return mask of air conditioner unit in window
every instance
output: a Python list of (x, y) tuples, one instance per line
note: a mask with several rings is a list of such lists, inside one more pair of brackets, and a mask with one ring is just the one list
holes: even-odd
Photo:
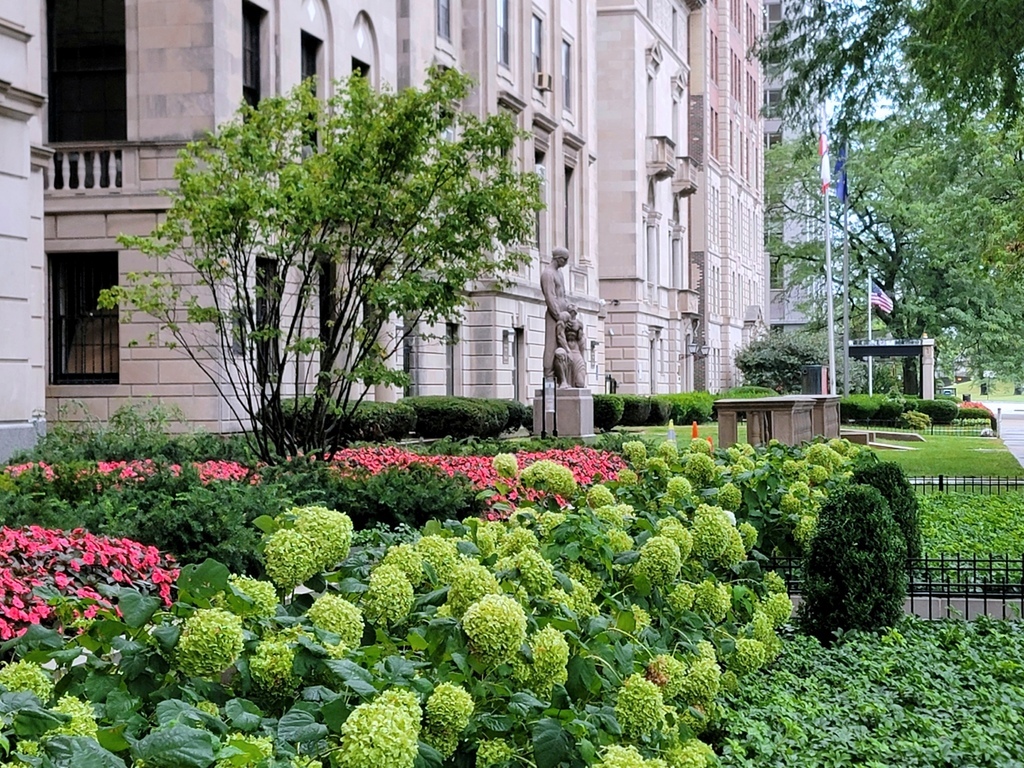
[(552, 76), (549, 74), (541, 72), (535, 74), (535, 88), (543, 92), (548, 92), (552, 90)]

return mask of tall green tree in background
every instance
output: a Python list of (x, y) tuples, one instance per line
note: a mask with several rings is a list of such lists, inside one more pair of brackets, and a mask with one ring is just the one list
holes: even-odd
[[(121, 243), (156, 259), (154, 271), (129, 276), (127, 283), (106, 293), (106, 304), (120, 306), (126, 320), (135, 309), (156, 319), (156, 340), (181, 349), (204, 371), (264, 460), (312, 449), (334, 449), (340, 439), (336, 424), (349, 418), (371, 385), (402, 386), (408, 377), (391, 361), (417, 326), (455, 321), (467, 301), (466, 288), (476, 280), (498, 286), (529, 257), (514, 246), (527, 240), (540, 204), (537, 176), (515, 170), (512, 149), (520, 135), (509, 117), (492, 116), (482, 120), (458, 108), (471, 87), (468, 78), (452, 70), (434, 70), (424, 88), (380, 93), (359, 76), (338, 84), (336, 96), (320, 102), (304, 84), (285, 97), (269, 98), (182, 152), (167, 218), (150, 236), (121, 238)], [(309, 396), (302, 410), (288, 407), (290, 397)]]

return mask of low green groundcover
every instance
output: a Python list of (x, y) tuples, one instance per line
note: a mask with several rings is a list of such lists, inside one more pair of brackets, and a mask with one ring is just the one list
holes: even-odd
[(718, 740), (722, 747), (722, 768), (784, 766), (898, 766), (902, 768), (945, 766), (1019, 766), (1024, 764), (1024, 742), (1021, 738), (1024, 707), (1024, 628), (1019, 622), (979, 621), (973, 623), (908, 621), (884, 635), (853, 633), (828, 650), (804, 636), (787, 642), (778, 662), (769, 669), (748, 678), (725, 703)]
[(925, 553), (930, 556), (986, 556), (990, 555), (1018, 557), (1024, 555), (1024, 493), (1005, 493), (997, 495), (984, 495), (965, 493), (947, 493), (922, 496), (919, 500), (919, 510)]

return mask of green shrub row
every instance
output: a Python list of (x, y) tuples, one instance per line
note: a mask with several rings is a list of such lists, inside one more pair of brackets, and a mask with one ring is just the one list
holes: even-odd
[(650, 396), (628, 394), (624, 395), (594, 394), (595, 426), (599, 431), (607, 431), (616, 426), (638, 427), (651, 425), (656, 426), (666, 425), (671, 419), (677, 424), (704, 423), (711, 419), (713, 397), (704, 391)]
[(840, 399), (840, 418), (844, 421), (860, 422), (871, 421), (897, 421), (904, 412), (912, 411), (927, 415), (934, 424), (948, 425), (958, 418), (959, 412), (956, 402), (946, 399), (927, 400), (918, 398), (894, 398), (884, 395), (852, 395)]

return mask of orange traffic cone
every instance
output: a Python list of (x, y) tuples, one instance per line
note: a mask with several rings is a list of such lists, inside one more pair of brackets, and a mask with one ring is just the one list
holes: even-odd
[(698, 424), (695, 419), (692, 423), (691, 437), (694, 439), (698, 438), (699, 434), (698, 428)]
[(711, 436), (710, 435), (706, 437), (706, 439), (713, 450), (713, 441)]

